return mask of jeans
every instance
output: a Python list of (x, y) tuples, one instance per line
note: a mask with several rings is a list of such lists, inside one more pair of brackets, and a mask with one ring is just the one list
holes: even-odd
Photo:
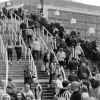
[(32, 35), (28, 35), (27, 37), (28, 41), (28, 45), (32, 39)]
[(32, 55), (35, 61), (36, 59), (38, 63), (39, 56), (40, 54), (39, 55), (40, 51), (36, 50), (32, 50)]
[(8, 60), (11, 60), (12, 63), (12, 50), (8, 50)]
[(21, 58), (21, 56), (22, 52), (17, 52), (17, 60), (18, 62)]

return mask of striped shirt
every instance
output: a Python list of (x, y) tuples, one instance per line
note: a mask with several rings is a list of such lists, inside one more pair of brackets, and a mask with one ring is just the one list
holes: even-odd
[(59, 99), (57, 100), (70, 100), (71, 94), (71, 93), (67, 90), (62, 93), (61, 94), (61, 89), (60, 92), (58, 95)]

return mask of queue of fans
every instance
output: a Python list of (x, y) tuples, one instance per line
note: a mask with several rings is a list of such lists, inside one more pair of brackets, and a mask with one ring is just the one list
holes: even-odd
[[(38, 63), (40, 55), (41, 55), (42, 45), (39, 41), (38, 38), (38, 30), (42, 27), (40, 26), (45, 26), (50, 32), (53, 36), (53, 41), (51, 41), (52, 49), (54, 50), (56, 57), (57, 55), (58, 62), (56, 62), (54, 58), (54, 55), (49, 49), (46, 54), (45, 53), (43, 59), (45, 70), (49, 76), (49, 83), (48, 88), (53, 87), (54, 87), (54, 100), (100, 100), (100, 77), (99, 70), (100, 62), (99, 64), (100, 58), (100, 51), (95, 40), (91, 41), (82, 39), (79, 32), (73, 31), (69, 34), (68, 35), (63, 26), (60, 22), (51, 22), (50, 25), (42, 14), (38, 15), (33, 13), (34, 12), (30, 13), (28, 11), (27, 17), (30, 18), (29, 25), (28, 29), (27, 26), (25, 22), (21, 23), (20, 27), (21, 31), (21, 32), (18, 33), (18, 38), (21, 34), (23, 38), (25, 42), (26, 40), (27, 47), (31, 49), (33, 57), (37, 62)], [(28, 96), (28, 92), (31, 95), (30, 100), (34, 98), (33, 97), (35, 97), (35, 99), (39, 99), (37, 97), (43, 98), (42, 97), (42, 90), (41, 86), (38, 82), (37, 80), (32, 73), (30, 69), (30, 66), (27, 66), (29, 67), (25, 70), (24, 71), (24, 79), (25, 87), (27, 87), (17, 94), (16, 98), (18, 99), (19, 95), (21, 95), (23, 97), (22, 95), (26, 96), (26, 100), (29, 100), (27, 94)], [(96, 62), (97, 65), (92, 66), (92, 72), (90, 72), (89, 66), (89, 62), (91, 61)], [(38, 88), (35, 88), (35, 92), (31, 92), (30, 88), (32, 83), (35, 83)], [(64, 74), (64, 70), (66, 70), (67, 68), (67, 72), (70, 72), (66, 80), (66, 76)], [(9, 46), (8, 47), (8, 55), (9, 53), (11, 58), (12, 51), (9, 51), (9, 47), (10, 47), (11, 50), (11, 46)], [(36, 29), (37, 33), (35, 40), (34, 38), (34, 29)], [(8, 94), (11, 96), (9, 92), (11, 90), (8, 90)], [(39, 96), (36, 96), (36, 92)], [(18, 49), (15, 46), (16, 50)], [(32, 94), (35, 93), (35, 96)], [(21, 17), (20, 14), (19, 17)], [(7, 96), (9, 97), (10, 96), (6, 95)], [(18, 15), (16, 12), (15, 13)], [(36, 90), (37, 89), (37, 93)]]

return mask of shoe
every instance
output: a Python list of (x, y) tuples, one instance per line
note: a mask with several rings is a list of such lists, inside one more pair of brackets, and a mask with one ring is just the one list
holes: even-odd
[(16, 62), (19, 64), (19, 61)]
[(21, 58), (19, 61), (21, 62)]
[(47, 72), (48, 75), (51, 75), (49, 74), (51, 73)]

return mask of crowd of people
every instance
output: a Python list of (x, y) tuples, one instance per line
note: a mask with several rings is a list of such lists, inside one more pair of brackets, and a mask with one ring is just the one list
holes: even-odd
[[(5, 86), (3, 81), (0, 81), (0, 100), (42, 100), (42, 88), (37, 79), (35, 78), (36, 77), (32, 78), (32, 83), (31, 84), (34, 84), (34, 88), (32, 90), (30, 84), (28, 84), (28, 83), (26, 80), (24, 86), (22, 90), (17, 90), (16, 84), (15, 84), (11, 78), (8, 78), (8, 84), (6, 88), (6, 91), (4, 91), (4, 86)], [(29, 76), (28, 69), (24, 71), (26, 76), (27, 76), (28, 79)], [(29, 66), (28, 67), (29, 69)]]
[[(19, 36), (22, 35), (23, 38), (27, 46), (32, 52), (33, 57), (34, 59), (37, 63), (38, 65), (40, 54), (41, 56), (42, 50), (42, 45), (38, 38), (39, 37), (38, 30), (42, 30), (41, 26), (45, 26), (52, 35), (53, 39), (50, 43), (55, 54), (53, 54), (51, 50), (49, 50), (44, 54), (43, 59), (45, 69), (44, 71), (48, 74), (49, 78), (49, 81), (48, 88), (52, 87), (55, 89), (54, 92), (54, 100), (100, 100), (100, 76), (99, 72), (100, 60), (100, 51), (97, 45), (97, 44), (96, 40), (91, 41), (87, 40), (81, 38), (79, 32), (73, 31), (69, 34), (65, 31), (64, 26), (58, 21), (49, 23), (43, 15), (44, 14), (36, 14), (33, 12), (27, 12), (26, 17), (30, 19), (29, 23), (29, 27), (27, 27), (26, 22), (23, 21), (20, 26), (21, 31), (19, 32), (18, 33), (18, 41), (19, 41), (15, 46), (9, 41), (7, 46), (8, 50), (8, 58), (11, 58), (11, 64), (12, 62), (12, 52), (13, 52), (12, 48), (16, 47), (15, 48), (17, 54), (17, 58), (18, 62), (18, 64), (21, 58), (21, 54), (22, 50), (21, 49)], [(30, 65), (29, 65), (27, 69), (24, 70), (24, 81), (25, 87), (21, 92), (15, 93), (14, 88), (14, 86), (12, 90), (12, 87), (8, 85), (6, 90), (9, 95), (6, 94), (3, 99), (6, 100), (5, 98), (9, 98), (9, 100), (21, 99), (31, 100), (36, 99), (42, 99), (42, 88), (40, 84), (36, 78), (35, 78), (33, 73), (31, 72)], [(24, 15), (23, 11), (19, 10), (22, 8), (17, 9), (13, 10), (15, 14), (17, 14), (23, 20), (24, 17), (21, 17), (21, 15)], [(90, 71), (89, 66), (89, 62), (93, 62), (97, 64), (90, 66), (91, 67), (92, 67)], [(31, 90), (32, 86), (30, 85), (35, 84), (35, 88), (33, 89), (34, 91)], [(34, 38), (34, 28), (36, 31), (36, 38)], [(69, 75), (65, 75), (65, 70), (70, 73)], [(55, 55), (56, 55), (58, 61), (58, 63), (55, 59)], [(8, 13), (4, 13), (5, 11), (2, 13), (6, 14)], [(7, 16), (10, 14), (6, 15)]]

